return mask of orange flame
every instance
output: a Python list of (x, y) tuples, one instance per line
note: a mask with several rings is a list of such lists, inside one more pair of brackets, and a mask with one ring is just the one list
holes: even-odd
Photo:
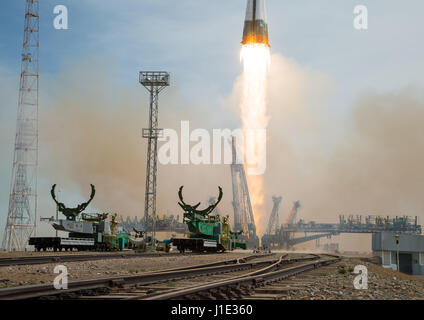
[[(249, 44), (243, 46), (241, 52), (241, 60), (244, 68), (243, 77), (243, 86), (241, 102), (241, 116), (246, 145), (245, 146), (246, 154), (254, 155), (253, 159), (258, 159), (266, 153), (266, 136), (259, 134), (259, 130), (266, 130), (268, 123), (268, 119), (266, 109), (266, 103), (267, 75), (270, 63), (270, 52), (269, 47), (265, 44)], [(258, 234), (262, 233), (265, 227), (264, 196), (264, 183), (262, 175), (247, 175), (251, 202)], [(247, 167), (257, 165), (250, 155), (247, 161)], [(247, 139), (247, 129), (250, 133)]]

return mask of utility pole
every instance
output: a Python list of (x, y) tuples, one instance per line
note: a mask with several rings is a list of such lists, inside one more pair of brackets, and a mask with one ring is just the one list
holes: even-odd
[(400, 268), (399, 255), (399, 235), (396, 234), (395, 237), (395, 239), (397, 247), (397, 271), (400, 272)]
[(149, 122), (149, 128), (143, 130), (142, 134), (144, 138), (148, 139), (147, 161), (146, 176), (145, 200), (144, 221), (144, 226), (147, 236), (147, 232), (149, 225), (149, 218), (151, 218), (152, 244), (152, 249), (155, 249), (156, 214), (156, 190), (157, 186), (156, 182), (157, 170), (157, 141), (163, 132), (163, 130), (158, 128), (158, 105), (159, 93), (166, 87), (170, 85), (170, 76), (168, 72), (148, 71), (142, 71), (139, 75), (139, 82), (149, 91), (150, 95)]
[(21, 60), (21, 69), (16, 128), (12, 174), (11, 179), (8, 212), (2, 247), (8, 251), (22, 251), (26, 249), (28, 239), (32, 234), (36, 235), (37, 221), (37, 178), (38, 156), (38, 98), (39, 76), (39, 0), (26, 0), (23, 46)]

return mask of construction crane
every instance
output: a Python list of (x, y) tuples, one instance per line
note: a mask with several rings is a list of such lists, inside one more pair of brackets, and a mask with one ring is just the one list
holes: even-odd
[(298, 201), (294, 201), (288, 217), (287, 218), (285, 224), (288, 225), (294, 224), (298, 210), (300, 207), (300, 202)]
[(266, 234), (276, 234), (278, 231), (280, 227), (279, 222), (279, 212), (278, 212), (280, 204), (282, 200), (282, 196), (278, 197), (274, 196), (272, 198), (274, 205), (273, 203), (273, 208), (271, 212), (268, 224), (266, 231)]

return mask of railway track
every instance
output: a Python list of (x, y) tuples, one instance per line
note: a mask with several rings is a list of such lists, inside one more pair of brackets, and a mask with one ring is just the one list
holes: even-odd
[[(107, 254), (80, 254), (56, 255), (34, 256), (16, 257), (4, 258), (0, 258), (0, 267), (4, 267), (22, 265), (32, 265), (52, 263), (70, 262), (89, 261), (97, 260), (118, 259), (122, 259), (160, 257), (164, 256), (177, 255), (199, 255), (199, 253), (150, 253), (109, 253)], [(203, 253), (204, 255), (208, 253)]]
[[(220, 300), (235, 299), (239, 300), (254, 296), (256, 288), (261, 287), (290, 278), (304, 272), (316, 269), (330, 264), (340, 260), (340, 257), (333, 256), (326, 258), (320, 256), (310, 255), (312, 256), (290, 259), (282, 257), (276, 262), (259, 270), (240, 276), (233, 277), (219, 281), (214, 281), (210, 283), (204, 283), (159, 294), (154, 294), (150, 296), (142, 297), (138, 299), (153, 300), (170, 300), (174, 299), (203, 300)], [(315, 261), (304, 263), (309, 260)]]
[[(114, 277), (96, 279), (73, 281), (69, 281), (67, 290), (58, 290), (54, 288), (53, 284), (44, 284), (38, 285), (22, 286), (0, 289), (0, 299), (4, 300), (19, 299), (30, 299), (46, 297), (70, 299), (80, 296), (88, 295), (93, 296), (110, 292), (111, 290), (140, 285), (145, 285), (173, 280), (192, 278), (198, 276), (203, 276), (209, 274), (223, 273), (240, 270), (251, 269), (254, 267), (261, 267), (270, 263), (269, 261), (249, 262), (256, 259), (263, 259), (274, 254), (268, 254), (260, 255), (256, 254), (241, 258), (224, 261), (172, 269), (163, 270), (145, 273), (134, 276)], [(272, 263), (276, 260), (270, 260)]]
[[(257, 288), (248, 296), (243, 297), (244, 300), (292, 300), (291, 293), (313, 286), (319, 278), (324, 274), (332, 272), (332, 266), (329, 265), (311, 270), (302, 273), (276, 282), (268, 283), (263, 286)], [(313, 299), (317, 299), (316, 295), (319, 295), (319, 291), (313, 292), (312, 290), (307, 296), (303, 297), (300, 296), (296, 299), (301, 299), (305, 298), (309, 300)]]
[(340, 260), (339, 256), (317, 255), (307, 254), (302, 256), (290, 257), (291, 254), (286, 254), (270, 260), (270, 255), (252, 255), (244, 258), (212, 263), (145, 273), (139, 275), (74, 281), (69, 282), (67, 290), (57, 290), (50, 284), (14, 287), (12, 288), (0, 289), (0, 299), (5, 300), (23, 299), (106, 300), (161, 300), (184, 299), (196, 300), (213, 299), (276, 299), (282, 296), (282, 292), (296, 286), (288, 279), (302, 273), (318, 269)]
[[(210, 277), (192, 279), (190, 282), (186, 283), (180, 281), (168, 283), (179, 287), (174, 289), (168, 288), (164, 288), (152, 287), (157, 292), (147, 293), (143, 295), (143, 286), (139, 287), (136, 292), (130, 292), (129, 294), (135, 294), (135, 295), (126, 299), (133, 300), (157, 300), (180, 299), (192, 299), (196, 300), (201, 299), (214, 299), (218, 298), (227, 299), (236, 297), (230, 295), (229, 296), (223, 295), (216, 290), (219, 286), (220, 283), (235, 280), (239, 281), (244, 278), (261, 275), (288, 265), (295, 265), (307, 261), (316, 260), (320, 257), (316, 255), (308, 255), (293, 257), (289, 257), (290, 254), (286, 254), (272, 261), (267, 261), (268, 265), (242, 272), (234, 272), (230, 274), (218, 275)], [(196, 294), (192, 294), (197, 288), (200, 290)], [(242, 290), (238, 290), (237, 294), (241, 294)]]

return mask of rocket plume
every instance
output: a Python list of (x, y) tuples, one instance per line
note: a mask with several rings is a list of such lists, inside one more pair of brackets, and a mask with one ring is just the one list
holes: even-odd
[[(268, 35), (268, 28), (265, 15), (265, 0), (249, 0), (247, 5), (246, 16), (243, 33), (242, 46), (240, 58), (243, 65), (243, 82), (241, 102), (241, 116), (244, 135), (245, 147), (245, 153), (247, 156), (247, 166), (258, 166), (258, 159), (264, 159), (266, 152), (266, 135), (262, 134), (266, 130), (268, 123), (268, 119), (266, 109), (267, 75), (270, 64), (270, 53)], [(265, 221), (263, 221), (266, 216), (263, 211), (264, 197), (264, 186), (263, 175), (248, 175), (247, 177), (249, 188), (249, 192), (257, 230), (261, 234), (265, 225)]]
[[(247, 44), (242, 47), (241, 54), (241, 60), (243, 64), (243, 82), (241, 102), (241, 113), (242, 125), (245, 138), (245, 150), (247, 157), (247, 166), (258, 166), (256, 159), (260, 159), (266, 152), (266, 135), (261, 134), (267, 127), (268, 123), (268, 119), (266, 111), (266, 83), (270, 57), (269, 47), (262, 44)], [(265, 223), (264, 219), (267, 215), (263, 212), (264, 196), (264, 186), (263, 175), (247, 175), (250, 197), (258, 232), (260, 235)]]

